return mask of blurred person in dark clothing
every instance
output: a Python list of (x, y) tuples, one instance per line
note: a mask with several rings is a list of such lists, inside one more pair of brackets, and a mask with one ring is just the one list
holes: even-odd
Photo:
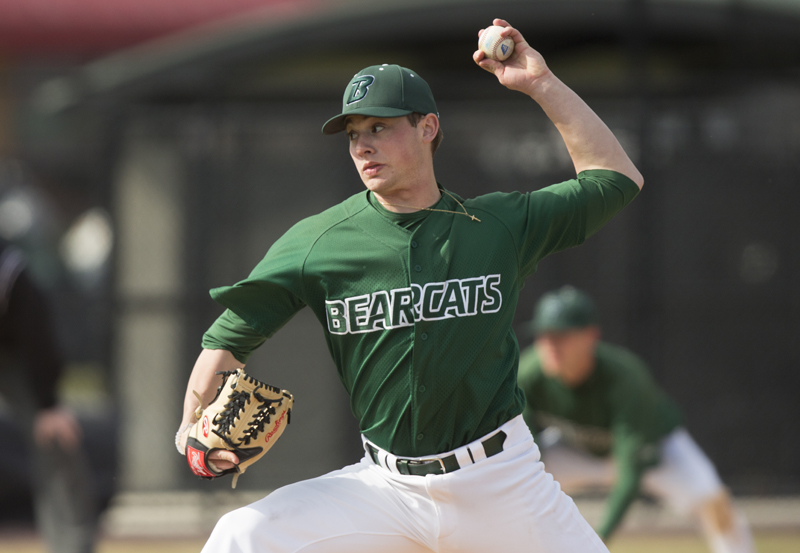
[(81, 427), (73, 414), (57, 402), (56, 389), (63, 368), (63, 364), (46, 298), (25, 270), (25, 258), (20, 250), (0, 240), (0, 396), (9, 409), (11, 418), (20, 426), (30, 452), (32, 483), (37, 526), (52, 553), (85, 553), (94, 551), (96, 528), (96, 513), (95, 500), (83, 447)]

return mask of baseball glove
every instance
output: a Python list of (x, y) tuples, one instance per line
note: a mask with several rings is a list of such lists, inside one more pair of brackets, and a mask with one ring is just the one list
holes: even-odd
[[(260, 459), (277, 441), (290, 421), (293, 397), (290, 392), (265, 384), (246, 374), (241, 367), (233, 371), (216, 372), (224, 377), (215, 397), (206, 408), (202, 410), (202, 400), (195, 414), (198, 422), (190, 428), (186, 444), (186, 457), (191, 470), (197, 475), (205, 479), (210, 479), (233, 473), (232, 487), (235, 488), (239, 475), (245, 472), (248, 467)], [(215, 450), (228, 450), (234, 452), (240, 461), (234, 468), (220, 471), (207, 456)]]

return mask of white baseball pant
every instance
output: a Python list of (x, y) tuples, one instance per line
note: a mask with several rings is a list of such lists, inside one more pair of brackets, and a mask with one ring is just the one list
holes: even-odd
[[(642, 479), (641, 487), (643, 491), (657, 498), (678, 513), (684, 515), (697, 515), (704, 504), (726, 494), (725, 488), (713, 464), (684, 428), (678, 428), (663, 439), (660, 445), (661, 460), (658, 465), (646, 471)], [(542, 457), (548, 472), (559, 482), (566, 493), (574, 494), (584, 490), (596, 488), (611, 488), (616, 480), (616, 468), (612, 457), (597, 457), (562, 444), (558, 443), (552, 446), (543, 448)], [(747, 520), (734, 508), (731, 531), (721, 534), (706, 536), (714, 553), (748, 553), (755, 551)]]
[[(358, 463), (319, 477), (289, 485), (252, 504), (224, 515), (217, 524), (204, 549), (203, 553), (373, 553), (377, 551), (384, 553), (485, 553), (489, 551), (508, 553), (575, 553), (608, 552), (606, 547), (539, 461), (539, 451), (520, 415), (500, 427), (507, 435), (502, 453), (486, 458), (480, 443), (495, 432), (444, 456), (455, 453), (462, 468), (447, 474), (418, 476), (398, 474), (376, 464), (367, 455)], [(472, 452), (473, 462), (466, 448)]]

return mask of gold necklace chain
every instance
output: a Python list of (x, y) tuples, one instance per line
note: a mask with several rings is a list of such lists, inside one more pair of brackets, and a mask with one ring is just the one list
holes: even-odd
[(459, 215), (465, 215), (474, 221), (481, 222), (476, 216), (469, 214), (459, 200), (442, 188), (441, 190), (454, 200), (461, 208), (463, 212), (431, 208), (427, 207), (420, 207), (381, 202), (381, 205), (387, 206), (400, 207), (410, 209), (433, 211), (438, 212), (451, 213)]

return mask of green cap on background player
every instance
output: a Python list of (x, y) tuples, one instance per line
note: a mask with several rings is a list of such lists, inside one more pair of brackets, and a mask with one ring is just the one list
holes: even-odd
[(322, 127), (322, 133), (330, 135), (345, 130), (345, 118), (350, 115), (359, 115), (377, 117), (400, 117), (416, 112), (424, 114), (433, 113), (439, 115), (430, 87), (415, 71), (395, 65), (384, 64), (367, 67), (353, 77), (345, 90), (342, 105), (342, 113), (328, 120)]
[(539, 301), (534, 309), (533, 318), (531, 322), (531, 330), (537, 335), (549, 332), (556, 332), (585, 327), (598, 324), (599, 320), (596, 307), (592, 299), (585, 293), (571, 286), (564, 286), (559, 289), (545, 294)]

